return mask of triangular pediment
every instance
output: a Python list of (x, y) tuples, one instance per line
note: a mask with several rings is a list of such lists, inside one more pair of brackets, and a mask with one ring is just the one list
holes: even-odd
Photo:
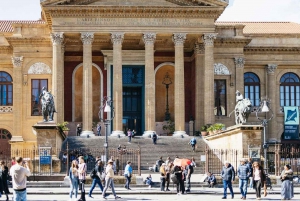
[(227, 6), (228, 2), (228, 0), (41, 0), (41, 4), (44, 6), (61, 5), (81, 5), (102, 6), (163, 6), (167, 7), (178, 6)]

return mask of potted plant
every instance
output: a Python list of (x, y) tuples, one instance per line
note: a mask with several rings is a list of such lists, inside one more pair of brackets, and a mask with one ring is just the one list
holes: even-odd
[(173, 134), (175, 130), (175, 123), (170, 120), (168, 120), (164, 126), (163, 124), (163, 130), (167, 131), (168, 136), (169, 134)]
[(207, 125), (203, 125), (201, 128), (201, 134), (202, 136), (206, 136), (208, 134), (207, 131), (207, 127), (208, 129)]
[(70, 130), (67, 126), (69, 123), (66, 121), (62, 123), (58, 123), (57, 126), (66, 134), (64, 135), (68, 135), (69, 130)]
[(207, 130), (210, 134), (214, 134), (218, 133), (223, 129), (225, 125), (220, 123), (218, 123), (211, 125)]

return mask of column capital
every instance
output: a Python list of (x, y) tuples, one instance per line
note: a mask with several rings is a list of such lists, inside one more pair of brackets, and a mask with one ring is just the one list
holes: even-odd
[(94, 39), (94, 33), (92, 32), (81, 32), (81, 39), (84, 45), (91, 45), (93, 43)]
[(64, 33), (62, 32), (54, 32), (56, 33), (52, 33), (50, 34), (52, 41), (53, 45), (58, 45), (62, 44), (62, 43), (64, 39)]
[(111, 33), (111, 40), (114, 45), (117, 44), (122, 44), (124, 39), (124, 33), (118, 32), (114, 33)]
[(177, 46), (182, 46), (184, 43), (186, 39), (186, 33), (174, 33), (172, 39), (176, 47)]
[(196, 54), (204, 54), (205, 52), (205, 45), (202, 43), (195, 43), (194, 48), (195, 55)]
[(236, 66), (236, 68), (244, 68), (245, 60), (245, 58), (241, 57), (236, 57), (235, 59), (234, 57), (234, 62)]
[(23, 61), (23, 56), (19, 56), (21, 57), (11, 57), (12, 61), (13, 67), (22, 67)]
[(216, 39), (217, 34), (215, 33), (208, 33), (203, 35), (203, 39), (205, 46), (214, 46), (214, 39)]
[(148, 32), (149, 33), (144, 33), (143, 36), (143, 40), (146, 46), (147, 45), (153, 45), (156, 39), (156, 33), (152, 33)]
[(279, 65), (275, 64), (269, 64), (266, 66), (267, 74), (274, 74), (276, 69), (277, 69), (277, 66)]

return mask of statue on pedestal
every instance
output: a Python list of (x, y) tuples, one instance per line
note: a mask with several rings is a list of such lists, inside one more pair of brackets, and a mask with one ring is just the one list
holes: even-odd
[(244, 99), (242, 94), (237, 90), (236, 93), (236, 103), (237, 101), (235, 108), (234, 113), (235, 111), (235, 119), (236, 125), (246, 123), (249, 116), (251, 112), (251, 108), (252, 106), (251, 102), (248, 98)]
[(46, 87), (45, 86), (42, 88), (42, 92), (39, 97), (41, 100), (42, 109), (43, 121), (45, 122), (49, 121), (53, 121), (54, 112), (56, 112), (54, 103), (53, 94), (52, 96), (51, 91), (48, 92)]

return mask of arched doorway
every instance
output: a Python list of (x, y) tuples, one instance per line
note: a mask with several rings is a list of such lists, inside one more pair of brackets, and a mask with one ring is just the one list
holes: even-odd
[(11, 133), (7, 130), (2, 128), (0, 128), (0, 158), (6, 162), (8, 165), (11, 158), (11, 145), (9, 143), (12, 137)]

